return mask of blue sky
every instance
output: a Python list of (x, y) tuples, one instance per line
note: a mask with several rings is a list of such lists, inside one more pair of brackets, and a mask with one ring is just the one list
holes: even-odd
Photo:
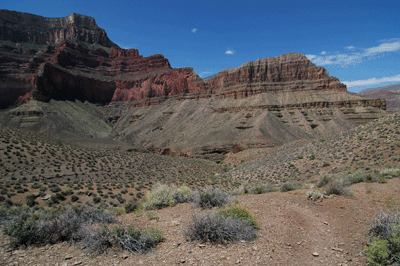
[(138, 1), (83, 0), (79, 1), (61, 0), (52, 1), (40, 0), (20, 0), (16, 1), (2, 1), (0, 8), (31, 13), (47, 17), (65, 17), (73, 12), (94, 17), (98, 25), (105, 29), (111, 40), (124, 48), (135, 48), (144, 56), (155, 54), (163, 54), (174, 68), (191, 67), (202, 77), (206, 77), (228, 68), (235, 68), (246, 62), (293, 52), (305, 54), (316, 65), (325, 67), (331, 76), (335, 76), (348, 85), (348, 91), (357, 92), (363, 89), (400, 83), (400, 1), (339, 0), (297, 1), (287, 0), (265, 1), (258, 0), (236, 1), (215, 0), (165, 1), (142, 0)]

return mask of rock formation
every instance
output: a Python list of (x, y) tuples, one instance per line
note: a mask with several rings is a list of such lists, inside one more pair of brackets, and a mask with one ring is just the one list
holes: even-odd
[[(316, 66), (303, 55), (294, 53), (249, 62), (237, 68), (224, 70), (212, 77), (203, 80), (190, 68), (172, 69), (167, 58), (158, 54), (147, 57), (142, 57), (136, 49), (121, 49), (110, 41), (103, 30), (98, 28), (93, 18), (73, 14), (65, 18), (50, 19), (28, 14), (1, 10), (0, 15), (0, 67), (0, 109), (0, 122), (2, 126), (20, 127), (49, 133), (62, 138), (117, 138), (126, 142), (137, 150), (204, 158), (221, 162), (227, 153), (254, 148), (274, 147), (292, 141), (325, 137), (348, 129), (385, 115), (386, 104), (384, 100), (366, 99), (347, 93), (346, 87), (336, 77), (330, 77), (324, 68)], [(3, 109), (14, 105), (20, 106), (9, 110)]]
[(237, 68), (225, 70), (206, 80), (208, 87), (216, 94), (238, 98), (242, 98), (251, 95), (266, 92), (287, 92), (317, 90), (327, 90), (346, 91), (346, 86), (334, 77), (330, 77), (326, 70), (322, 67), (317, 67), (304, 55), (296, 53), (291, 53), (276, 57), (263, 59), (259, 59), (253, 62), (248, 62)]
[(367, 89), (359, 92), (358, 95), (364, 98), (368, 98), (381, 99), (385, 100), (387, 105), (387, 110), (392, 112), (396, 112), (400, 111), (400, 84), (395, 84), (397, 85), (386, 86), (377, 88)]
[(106, 47), (111, 47), (120, 48), (108, 38), (105, 30), (98, 27), (94, 19), (94, 18), (73, 13), (67, 17), (61, 18), (47, 18), (31, 14), (5, 10), (0, 10), (0, 40), (18, 43), (22, 42), (43, 45), (50, 45), (70, 40), (77, 40), (89, 43), (96, 43)]

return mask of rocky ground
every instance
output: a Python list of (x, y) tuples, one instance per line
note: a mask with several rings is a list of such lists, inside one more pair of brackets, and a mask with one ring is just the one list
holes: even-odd
[(118, 220), (123, 224), (128, 225), (134, 223), (147, 227), (162, 228), (166, 240), (149, 253), (143, 255), (128, 253), (118, 250), (110, 250), (107, 254), (95, 256), (90, 255), (81, 247), (68, 243), (63, 243), (49, 246), (14, 249), (9, 248), (5, 237), (1, 236), (0, 265), (186, 265), (333, 265), (366, 265), (366, 259), (361, 253), (369, 242), (367, 234), (374, 218), (379, 211), (400, 210), (400, 179), (391, 179), (387, 184), (371, 183), (360, 183), (352, 186), (353, 197), (342, 196), (315, 202), (308, 200), (306, 196), (307, 190), (303, 189), (284, 193), (276, 192), (259, 195), (249, 195), (239, 196), (240, 204), (249, 210), (257, 219), (260, 229), (256, 240), (249, 242), (230, 243), (225, 245), (213, 245), (209, 243), (190, 243), (186, 241), (182, 231), (190, 222), (194, 207), (190, 204), (180, 204), (175, 207), (152, 211), (160, 220), (149, 219), (147, 213), (122, 215)]

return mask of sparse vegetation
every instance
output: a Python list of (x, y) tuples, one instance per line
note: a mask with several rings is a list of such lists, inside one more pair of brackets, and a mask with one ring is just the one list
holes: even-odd
[(257, 235), (257, 231), (247, 220), (231, 218), (228, 214), (226, 218), (222, 215), (217, 216), (212, 212), (198, 212), (192, 215), (192, 222), (184, 231), (188, 241), (203, 241), (201, 242), (209, 241), (213, 243), (224, 243), (227, 241), (231, 241), (236, 242), (242, 240), (249, 241), (255, 239)]

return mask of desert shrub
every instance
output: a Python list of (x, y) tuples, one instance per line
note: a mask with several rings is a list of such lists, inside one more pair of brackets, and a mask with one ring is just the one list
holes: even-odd
[[(262, 194), (276, 191), (274, 187), (270, 184), (269, 183), (265, 184), (261, 183), (258, 183), (254, 184), (245, 184), (247, 185), (243, 186), (243, 193), (241, 193), (242, 191), (240, 190), (238, 191), (240, 195), (241, 194)], [(233, 193), (237, 193), (235, 190)]]
[(144, 253), (150, 250), (164, 240), (161, 230), (152, 228), (148, 230), (146, 230), (139, 228), (134, 225), (132, 225), (127, 228), (121, 226), (117, 226), (110, 230), (108, 227), (98, 228), (100, 227), (86, 226), (81, 228), (77, 234), (81, 240), (81, 243), (88, 248), (89, 252), (100, 254), (105, 252), (108, 248), (115, 247), (119, 247), (130, 252)]
[(95, 197), (92, 197), (93, 203), (95, 203), (96, 204), (101, 202), (101, 198), (97, 196), (93, 196)]
[(280, 188), (280, 192), (286, 192), (298, 189), (299, 187), (299, 185), (293, 182), (287, 182), (283, 184), (282, 185)]
[(321, 176), (319, 181), (317, 185), (317, 187), (320, 187), (318, 188), (324, 187), (331, 181), (332, 177), (331, 176), (323, 175), (325, 176)]
[(381, 183), (387, 183), (388, 181), (385, 177), (381, 176), (381, 178), (380, 176), (378, 182)]
[(175, 190), (173, 194), (173, 198), (175, 199), (176, 203), (182, 203), (191, 202), (193, 201), (193, 197), (194, 195), (192, 189), (189, 187), (184, 185)]
[(242, 240), (248, 241), (256, 238), (257, 231), (254, 227), (250, 225), (248, 221), (240, 219), (235, 219), (231, 217), (218, 216), (211, 212), (206, 212), (200, 213), (201, 212), (193, 214), (192, 219), (192, 223), (185, 228), (184, 233), (188, 241), (209, 241), (213, 243), (225, 243), (225, 241), (234, 241), (234, 242)]
[(374, 221), (370, 230), (370, 234), (372, 237), (372, 241), (371, 245), (367, 247), (364, 251), (371, 265), (400, 265), (400, 217), (398, 213), (388, 212), (390, 213), (379, 213), (377, 219)]
[(174, 206), (176, 203), (176, 201), (173, 196), (173, 188), (170, 187), (166, 185), (158, 184), (152, 189), (152, 190), (148, 192), (142, 204), (144, 209), (148, 210), (153, 209), (159, 209), (170, 206)]
[(132, 252), (137, 252), (141, 254), (146, 252), (150, 250), (154, 247), (159, 243), (164, 241), (164, 237), (162, 236), (163, 232), (161, 230), (153, 228), (147, 231), (143, 229), (136, 228), (133, 224), (126, 231), (126, 233), (122, 235), (119, 241), (123, 249)]
[(84, 226), (77, 231), (76, 235), (76, 239), (79, 239), (81, 244), (87, 248), (90, 253), (96, 254), (100, 254), (104, 253), (107, 249), (112, 247), (114, 242), (113, 236), (109, 230), (105, 227), (100, 228), (96, 227)]
[(314, 190), (307, 192), (307, 198), (314, 201), (320, 200), (322, 201), (324, 197), (324, 194), (322, 193), (318, 190)]
[(352, 196), (352, 192), (349, 190), (348, 185), (349, 185), (344, 179), (340, 178), (337, 178), (330, 180), (328, 184), (325, 186), (326, 192), (329, 195), (343, 195)]
[(138, 201), (134, 198), (128, 202), (125, 206), (125, 209), (126, 213), (131, 213), (137, 210), (138, 209), (140, 205)]
[(32, 207), (36, 204), (38, 203), (36, 201), (35, 203), (36, 195), (32, 194), (28, 194), (26, 197), (26, 205), (30, 207)]
[(65, 196), (74, 194), (73, 193), (73, 189), (72, 188), (68, 188), (63, 191), (62, 190), (62, 194)]
[(381, 176), (389, 178), (400, 177), (400, 168), (396, 167), (391, 167), (393, 168), (387, 167), (389, 168), (384, 168), (379, 171), (381, 172), (379, 172)]
[(64, 201), (66, 199), (64, 195), (61, 193), (57, 193), (56, 192), (55, 197), (58, 201)]
[(246, 221), (250, 224), (249, 225), (257, 229), (258, 229), (258, 225), (256, 220), (245, 208), (235, 205), (228, 208), (220, 210), (217, 214), (217, 216), (220, 216), (226, 218), (231, 217), (229, 218), (236, 219)]
[(71, 196), (71, 201), (74, 202), (78, 201), (79, 199), (79, 197), (77, 195), (73, 194)]
[(350, 184), (354, 184), (358, 183), (365, 182), (367, 181), (365, 173), (356, 173), (358, 174), (350, 175), (346, 176), (346, 178)]
[(56, 193), (61, 191), (61, 187), (60, 189), (57, 185), (55, 185), (51, 187), (50, 190), (51, 192)]
[(148, 192), (142, 204), (143, 208), (147, 210), (154, 209), (159, 209), (170, 206), (174, 206), (178, 203), (190, 202), (193, 201), (194, 196), (192, 191), (189, 187), (185, 186), (179, 188), (173, 187), (166, 186), (168, 185), (157, 184), (150, 192)]
[(323, 167), (327, 167), (331, 165), (329, 162), (324, 162), (322, 166)]
[(32, 209), (20, 208), (9, 210), (2, 222), (3, 226), (3, 233), (11, 238), (12, 244), (16, 246), (24, 245), (27, 246), (35, 244), (41, 245), (46, 244), (53, 244), (58, 242), (67, 241), (73, 238), (74, 234), (85, 224), (100, 223), (106, 223), (115, 222), (115, 218), (110, 214), (98, 209), (89, 209), (81, 207), (71, 207), (63, 208), (61, 207), (50, 212), (41, 211), (35, 213)]
[(195, 204), (200, 207), (204, 209), (209, 209), (215, 207), (221, 207), (230, 204), (232, 201), (232, 197), (227, 193), (217, 188), (209, 187), (199, 192), (195, 195), (194, 200)]

